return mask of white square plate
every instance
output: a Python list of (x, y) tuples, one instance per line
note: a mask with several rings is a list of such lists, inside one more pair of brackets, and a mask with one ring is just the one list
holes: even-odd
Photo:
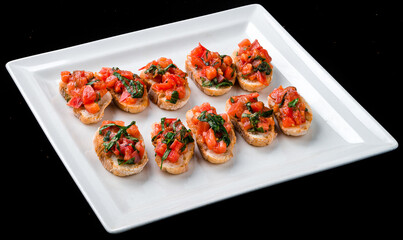
[[(243, 7), (143, 30), (64, 49), (12, 61), (5, 65), (57, 153), (105, 228), (109, 232), (120, 232), (165, 217), (266, 186), (358, 160), (396, 148), (398, 143), (288, 34), (261, 5), (250, 5)], [(236, 86), (224, 96), (210, 97), (205, 95), (189, 80), (192, 93), (190, 100), (182, 109), (172, 112), (162, 110), (152, 103), (143, 113), (133, 114), (124, 112), (112, 105), (106, 109), (104, 120), (123, 120), (127, 123), (135, 119), (144, 138), (150, 161), (140, 174), (124, 178), (114, 176), (104, 169), (93, 150), (92, 137), (101, 123), (85, 126), (75, 117), (57, 90), (61, 71), (85, 70), (98, 71), (103, 67), (117, 67), (135, 72), (152, 60), (162, 56), (170, 58), (184, 71), (186, 55), (200, 42), (210, 50), (229, 55), (237, 48), (237, 44), (244, 38), (257, 39), (273, 58), (274, 74), (272, 84), (260, 93), (259, 99), (265, 102), (269, 93), (276, 87), (294, 85), (312, 106), (314, 119), (309, 133), (302, 137), (288, 137), (280, 133), (271, 145), (260, 148), (249, 146), (238, 133), (233, 159), (225, 164), (213, 165), (202, 159), (197, 149), (188, 172), (175, 176), (161, 172), (155, 162), (150, 135), (150, 125), (164, 117), (177, 117), (185, 121), (185, 111), (204, 102), (209, 102), (223, 113), (225, 101), (231, 96), (247, 93)]]

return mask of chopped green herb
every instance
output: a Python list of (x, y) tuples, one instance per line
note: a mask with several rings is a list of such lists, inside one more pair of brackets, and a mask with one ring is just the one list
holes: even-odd
[(176, 104), (176, 103), (179, 99), (179, 95), (178, 91), (174, 90), (172, 93), (171, 98), (170, 100), (167, 99), (166, 101), (171, 103)]
[(117, 77), (125, 87), (126, 89), (130, 94), (132, 98), (140, 98), (143, 96), (144, 92), (144, 88), (143, 84), (139, 81), (131, 80), (124, 77), (120, 74), (118, 72), (114, 72), (113, 75)]
[(172, 150), (168, 148), (165, 152), (161, 159), (161, 164), (160, 169), (162, 169), (162, 166), (163, 162), (168, 156), (171, 151)]
[(127, 126), (121, 126), (113, 123), (107, 124), (100, 128), (99, 133), (100, 134), (102, 134), (102, 131), (107, 128), (115, 126), (119, 128), (119, 130), (116, 134), (111, 140), (109, 136), (110, 141), (107, 143), (106, 142), (104, 137), (104, 141), (103, 145), (105, 146), (105, 152), (107, 152), (115, 145), (122, 135), (122, 134), (127, 138), (129, 138), (134, 141), (136, 142), (139, 140), (136, 138), (134, 138), (129, 135), (126, 130), (136, 123), (137, 122), (133, 121)]
[(101, 80), (96, 79), (94, 80), (93, 80), (87, 83), (86, 85), (92, 85), (96, 82), (99, 82)]
[(208, 122), (210, 126), (213, 130), (215, 135), (218, 139), (218, 141), (219, 141), (223, 140), (226, 144), (228, 147), (230, 143), (230, 140), (229, 135), (224, 126), (225, 121), (224, 120), (220, 115), (216, 115), (211, 113), (207, 113), (207, 111), (203, 111), (199, 116), (197, 119), (204, 122)]
[(288, 103), (288, 107), (295, 107), (299, 100), (299, 98), (297, 98)]

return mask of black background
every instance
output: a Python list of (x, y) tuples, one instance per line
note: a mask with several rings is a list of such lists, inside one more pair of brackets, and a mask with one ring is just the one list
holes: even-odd
[[(322, 172), (282, 183), (160, 220), (119, 234), (110, 234), (106, 232), (55, 152), (11, 78), (3, 66), (1, 81), (5, 86), (2, 116), (2, 173), (2, 218), (7, 223), (2, 225), (3, 234), (11, 234), (45, 237), (92, 237), (96, 238), (177, 237), (182, 238), (223, 236), (227, 238), (249, 234), (266, 238), (276, 235), (284, 238), (290, 236), (319, 236), (326, 239), (334, 236), (349, 237), (401, 235), (402, 198), (401, 149)], [(402, 15), (397, 6), (384, 2), (354, 4), (333, 1), (329, 3), (271, 1), (196, 1), (134, 2), (114, 1), (90, 3), (65, 1), (19, 3), (15, 1), (2, 7), (2, 43), (1, 60), (4, 65), (11, 60), (164, 24), (254, 3), (260, 3), (390, 134), (400, 143), (401, 138), (402, 92), (398, 85), (402, 80)]]

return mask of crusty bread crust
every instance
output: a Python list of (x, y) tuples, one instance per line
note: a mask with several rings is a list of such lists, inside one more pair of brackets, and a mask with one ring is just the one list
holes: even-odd
[(132, 113), (137, 113), (141, 112), (147, 108), (149, 104), (149, 100), (146, 90), (145, 88), (143, 96), (142, 98), (138, 98), (135, 104), (128, 104), (120, 102), (119, 100), (121, 96), (121, 94), (115, 92), (114, 89), (108, 89), (112, 96), (112, 97), (114, 104), (124, 111)]
[(230, 133), (229, 131), (230, 144), (227, 148), (226, 152), (222, 153), (223, 154), (218, 154), (208, 148), (206, 144), (204, 142), (202, 137), (196, 135), (197, 130), (196, 126), (192, 123), (191, 119), (193, 118), (193, 114), (192, 110), (188, 110), (186, 114), (186, 121), (194, 136), (196, 136), (196, 142), (200, 152), (203, 158), (208, 161), (212, 163), (219, 164), (224, 163), (230, 160), (233, 156), (233, 149), (236, 142), (236, 136), (232, 126)]
[[(118, 164), (117, 157), (113, 154), (109, 156), (104, 150), (105, 150), (103, 143), (103, 136), (99, 134), (99, 127), (94, 135), (93, 142), (95, 151), (104, 168), (108, 171), (117, 176), (123, 177), (135, 174), (141, 172), (148, 161), (148, 158), (146, 150), (144, 150), (144, 154), (140, 162), (135, 164), (126, 164), (120, 165)], [(141, 139), (144, 147), (144, 140), (141, 134), (139, 139)]]
[[(232, 86), (225, 87), (223, 88), (207, 87), (203, 87), (202, 85), (202, 81), (199, 75), (197, 74), (198, 70), (195, 69), (191, 63), (190, 58), (190, 54), (189, 56), (188, 54), (187, 59), (185, 62), (186, 70), (188, 75), (194, 82), (197, 87), (208, 96), (220, 96), (228, 92), (232, 89)], [(235, 83), (235, 78), (231, 80), (230, 80), (234, 85)]]
[(234, 60), (236, 67), (237, 71), (237, 75), (238, 82), (241, 88), (247, 91), (254, 92), (258, 92), (269, 86), (269, 85), (271, 82), (273, 74), (274, 68), (272, 68), (270, 75), (266, 76), (266, 79), (268, 83), (267, 85), (263, 84), (260, 82), (256, 80), (257, 81), (252, 81), (244, 78), (242, 77), (242, 73), (239, 68), (238, 62), (236, 60), (235, 62), (237, 50), (235, 50), (232, 55), (232, 57)]
[[(266, 146), (270, 144), (275, 138), (277, 135), (275, 128), (275, 126), (271, 127), (268, 132), (262, 133), (254, 133), (246, 131), (242, 126), (241, 122), (239, 121), (234, 117), (230, 116), (231, 122), (234, 126), (236, 130), (240, 133), (247, 143), (254, 146)], [(230, 105), (230, 100), (228, 99), (225, 106), (225, 110), (227, 113), (230, 108), (231, 104)]]
[[(162, 169), (160, 170), (173, 174), (180, 174), (185, 172), (188, 170), (188, 166), (191, 158), (193, 157), (195, 144), (193, 142), (187, 144), (187, 150), (185, 154), (181, 154), (177, 162), (173, 163), (168, 161), (164, 161), (162, 165)], [(155, 159), (156, 162), (158, 167), (161, 167), (161, 160), (162, 158), (156, 154)], [(154, 129), (156, 124), (159, 124), (157, 123), (153, 123), (151, 129), (152, 127), (152, 132)], [(155, 148), (157, 144), (152, 143)], [(151, 135), (151, 139), (153, 137), (152, 133)]]
[(187, 82), (185, 86), (186, 92), (186, 94), (184, 98), (179, 100), (174, 104), (168, 101), (167, 100), (164, 92), (157, 92), (152, 89), (154, 88), (150, 88), (149, 92), (148, 92), (150, 100), (155, 104), (162, 109), (173, 111), (182, 108), (188, 101), (190, 97), (191, 91), (188, 85), (188, 83)]
[[(100, 107), (100, 111), (94, 114), (92, 114), (87, 111), (83, 105), (79, 108), (73, 108), (73, 112), (76, 117), (80, 119), (80, 121), (84, 123), (85, 124), (90, 124), (99, 122), (103, 117), (104, 115), (105, 108), (111, 103), (112, 99), (112, 96), (108, 91), (101, 99), (98, 103)], [(59, 84), (59, 91), (60, 93), (67, 102), (70, 97), (67, 91), (67, 84), (61, 81)]]
[[(291, 136), (300, 136), (305, 135), (308, 131), (310, 127), (313, 117), (311, 108), (304, 98), (300, 95), (300, 101), (303, 102), (308, 110), (309, 111), (305, 112), (306, 122), (300, 125), (292, 127), (284, 127), (282, 121), (280, 117), (280, 112), (274, 113), (274, 115), (280, 128), (284, 134)], [(274, 107), (275, 103), (274, 99), (272, 99), (269, 95), (268, 97), (268, 105), (272, 108)]]

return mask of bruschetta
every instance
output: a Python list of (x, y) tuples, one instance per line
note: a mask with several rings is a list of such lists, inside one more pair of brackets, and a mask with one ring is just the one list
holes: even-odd
[(187, 74), (195, 82), (196, 86), (206, 94), (210, 96), (220, 96), (230, 91), (235, 82), (236, 75), (235, 70), (235, 66), (231, 57), (226, 55), (221, 55), (217, 52), (210, 51), (200, 44), (189, 53), (185, 62)]
[(135, 121), (132, 121), (129, 125), (125, 126), (124, 122), (120, 121), (103, 121), (102, 124), (95, 133), (93, 141), (96, 153), (104, 168), (110, 172), (117, 176), (127, 176), (140, 173), (149, 160), (145, 148), (144, 140), (136, 125)]
[(141, 112), (146, 109), (149, 104), (148, 96), (146, 86), (137, 74), (133, 74), (132, 72), (124, 70), (120, 70), (119, 68), (113, 68), (103, 67), (99, 72), (95, 73), (96, 77), (104, 81), (108, 90), (111, 94), (113, 99), (114, 104), (124, 111), (132, 113), (137, 113)]
[(247, 91), (254, 91), (258, 92), (269, 86), (273, 75), (273, 66), (271, 63), (272, 58), (271, 58), (266, 49), (264, 49), (259, 43), (256, 39), (252, 44), (249, 39), (245, 39), (238, 44), (239, 48), (233, 52), (233, 57), (236, 68), (238, 82), (241, 88)]
[(176, 110), (183, 107), (186, 104), (190, 97), (191, 91), (188, 85), (187, 74), (181, 70), (174, 64), (172, 60), (164, 57), (162, 57), (149, 63), (138, 70), (141, 70), (140, 76), (144, 81), (147, 86), (150, 100), (162, 109), (169, 110)]
[(93, 72), (85, 71), (73, 71), (72, 73), (68, 71), (61, 71), (61, 80), (59, 84), (59, 92), (67, 102), (67, 105), (73, 108), (73, 112), (76, 117), (80, 119), (80, 121), (86, 124), (91, 124), (100, 121), (103, 117), (105, 108), (112, 102), (112, 95), (107, 91), (105, 83), (96, 78)]
[(226, 103), (225, 110), (228, 114), (235, 128), (250, 145), (257, 146), (265, 146), (270, 144), (274, 140), (277, 135), (275, 128), (275, 123), (273, 117), (273, 110), (266, 107), (263, 102), (257, 100), (259, 93), (255, 92), (247, 95), (233, 96), (228, 99)]
[(284, 89), (280, 86), (271, 92), (268, 97), (268, 104), (273, 110), (276, 119), (278, 123), (280, 128), (284, 134), (292, 136), (298, 136), (305, 135), (308, 131), (310, 127), (313, 117), (312, 113), (312, 109), (302, 96), (298, 93), (296, 88), (291, 86)]
[(189, 127), (195, 136), (198, 147), (203, 158), (212, 163), (225, 163), (233, 157), (233, 149), (236, 142), (236, 136), (228, 114), (225, 113), (221, 114), (217, 114), (216, 109), (208, 103), (203, 103), (202, 105), (193, 107), (194, 108), (186, 112), (186, 120)]
[(161, 118), (161, 121), (152, 124), (152, 131), (151, 133), (152, 143), (155, 148), (155, 161), (162, 171), (165, 171), (172, 174), (180, 174), (186, 172), (190, 161), (193, 156), (195, 144), (191, 131), (186, 128), (182, 123), (180, 119), (172, 118)]

